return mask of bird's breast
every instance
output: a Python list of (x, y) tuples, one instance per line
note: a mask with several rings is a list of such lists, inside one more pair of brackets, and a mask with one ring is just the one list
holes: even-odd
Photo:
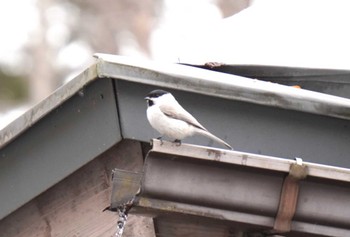
[(159, 132), (159, 133), (168, 137), (171, 139), (178, 139), (180, 140), (186, 137), (191, 136), (194, 134), (194, 130), (193, 126), (188, 124), (188, 123), (181, 120), (172, 118), (164, 114), (159, 108), (160, 107), (152, 106), (147, 109), (147, 117), (149, 122), (153, 128)]

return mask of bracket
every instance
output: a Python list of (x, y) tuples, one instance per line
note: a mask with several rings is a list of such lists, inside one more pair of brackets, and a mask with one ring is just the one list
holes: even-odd
[(280, 201), (278, 211), (275, 220), (273, 229), (272, 233), (283, 233), (291, 231), (291, 226), (292, 220), (295, 214), (299, 191), (299, 181), (307, 177), (308, 172), (307, 167), (303, 162), (301, 158), (296, 158), (296, 162), (290, 166), (290, 170), (288, 175), (284, 180), (281, 192)]

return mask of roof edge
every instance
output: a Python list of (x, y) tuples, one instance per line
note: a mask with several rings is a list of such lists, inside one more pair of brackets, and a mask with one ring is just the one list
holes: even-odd
[(95, 54), (96, 62), (76, 77), (56, 90), (49, 96), (27, 111), (0, 131), (0, 149), (39, 120), (60, 104), (68, 99), (89, 83), (96, 78), (106, 77), (156, 86), (163, 87), (197, 93), (228, 99), (293, 110), (350, 120), (350, 99), (335, 96), (291, 87), (274, 83), (262, 81), (245, 77), (233, 75), (177, 64), (156, 62), (148, 60), (143, 60), (122, 56), (103, 54)]
[(60, 87), (47, 97), (34, 106), (32, 107), (0, 131), (0, 148), (4, 147), (7, 144), (42, 118), (59, 105), (71, 97), (79, 91), (86, 85), (97, 77), (97, 64), (95, 63), (89, 67), (77, 76), (70, 81)]
[(250, 78), (222, 73), (178, 64), (161, 63), (144, 60), (137, 60), (126, 57), (102, 54), (94, 54), (99, 61), (99, 76), (124, 80), (139, 83), (191, 92), (229, 99), (292, 110), (350, 120), (350, 99), (283, 85), (275, 83), (262, 81)]

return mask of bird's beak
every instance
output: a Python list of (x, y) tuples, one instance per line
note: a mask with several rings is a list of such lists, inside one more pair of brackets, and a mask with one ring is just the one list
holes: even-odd
[(146, 100), (149, 100), (151, 98), (147, 96), (148, 97), (143, 98)]

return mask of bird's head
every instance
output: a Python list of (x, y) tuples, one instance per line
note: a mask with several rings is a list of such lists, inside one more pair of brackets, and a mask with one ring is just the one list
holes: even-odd
[(166, 98), (170, 96), (172, 97), (171, 93), (168, 92), (163, 90), (158, 89), (150, 92), (144, 99), (146, 100), (148, 107), (153, 106), (151, 105), (159, 104), (166, 101)]

